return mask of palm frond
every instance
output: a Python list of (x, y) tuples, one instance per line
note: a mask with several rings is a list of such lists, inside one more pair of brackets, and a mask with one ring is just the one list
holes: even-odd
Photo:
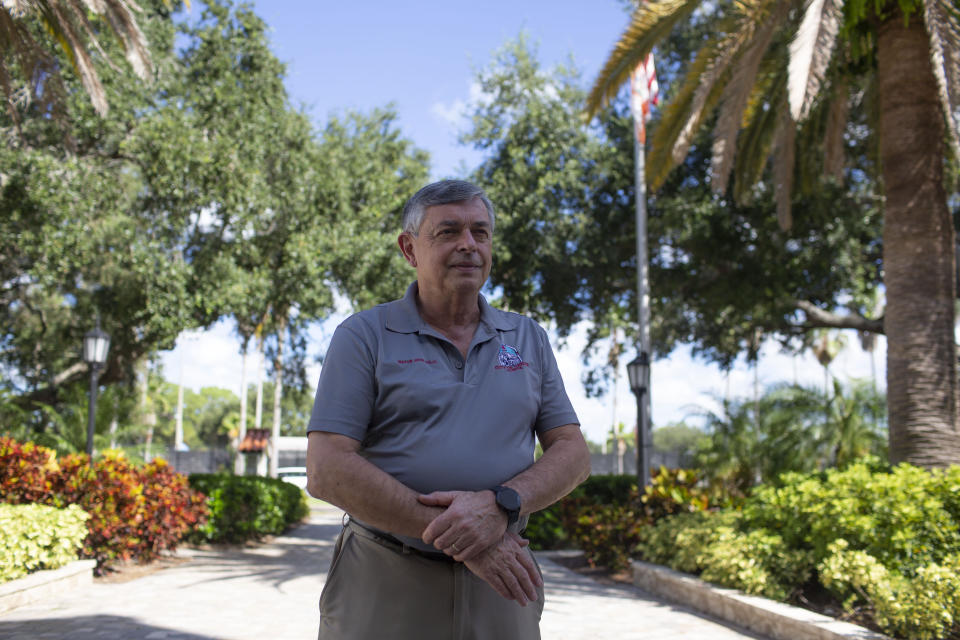
[(132, 10), (141, 10), (132, 0), (101, 0), (106, 9), (102, 14), (108, 21), (124, 47), (127, 59), (137, 76), (143, 79), (148, 78), (152, 68), (152, 64), (148, 48), (147, 40), (137, 22)]
[[(31, 2), (20, 0), (5, 0), (0, 11), (0, 49), (3, 53), (0, 63), (9, 79), (9, 65), (15, 60), (35, 99), (60, 110), (63, 102), (58, 63), (43, 46), (32, 37), (26, 26), (26, 20), (35, 17), (60, 47), (75, 70), (96, 111), (103, 116), (108, 108), (104, 91), (90, 54), (91, 49), (106, 64), (117, 69), (99, 43), (100, 31), (88, 20), (88, 13), (102, 16), (119, 39), (134, 72), (143, 79), (149, 78), (152, 66), (147, 41), (137, 23), (134, 12), (142, 9), (132, 0), (38, 0)], [(9, 106), (12, 99), (12, 93), (5, 85), (4, 90)]]
[(671, 146), (671, 154), (673, 165), (679, 164), (685, 156), (706, 114), (710, 112), (722, 92), (716, 90), (722, 87), (720, 80), (724, 77), (737, 53), (736, 43), (732, 42), (733, 38), (726, 38), (708, 55), (717, 54), (707, 62), (706, 67), (697, 79), (696, 89), (693, 93), (685, 123)]
[(823, 144), (824, 148), (824, 175), (835, 178), (839, 183), (843, 181), (844, 157), (844, 134), (846, 127), (850, 108), (849, 93), (849, 85), (844, 81), (838, 81), (833, 88), (827, 118)]
[(661, 118), (653, 132), (651, 148), (646, 167), (647, 181), (653, 191), (660, 187), (671, 170), (684, 159), (691, 142), (705, 115), (713, 109), (722, 90), (720, 80), (729, 63), (716, 59), (724, 54), (725, 39), (714, 39), (702, 47), (676, 94), (661, 111)]
[(790, 114), (786, 104), (779, 105), (780, 121), (776, 137), (775, 150), (773, 158), (773, 169), (775, 188), (775, 197), (778, 223), (782, 231), (789, 231), (792, 225), (791, 196), (792, 198), (796, 145), (795, 147), (796, 125)]
[(791, 115), (794, 120), (799, 122), (806, 118), (823, 82), (835, 47), (842, 18), (843, 0), (810, 0), (796, 35), (789, 48), (790, 55), (789, 66), (789, 99)]
[(45, 24), (60, 42), (62, 47), (70, 54), (72, 64), (80, 79), (81, 83), (88, 94), (95, 109), (101, 115), (105, 115), (109, 109), (106, 100), (106, 94), (83, 40), (74, 23), (72, 15), (57, 2), (50, 2), (48, 5), (50, 12)]
[(9, 76), (4, 66), (0, 64), (0, 86), (4, 93), (7, 110), (14, 128), (18, 136), (22, 136), (21, 122), (17, 110), (13, 101), (14, 90)]
[(718, 31), (724, 35), (713, 38), (700, 49), (677, 94), (663, 110), (661, 120), (654, 132), (651, 153), (651, 162), (647, 164), (648, 183), (655, 191), (674, 167), (682, 163), (702, 123), (718, 102), (723, 89), (723, 82), (728, 77), (730, 68), (747, 34), (739, 28), (736, 20), (731, 19), (718, 26)]
[(653, 0), (641, 4), (633, 14), (629, 25), (614, 47), (598, 76), (587, 98), (586, 113), (592, 119), (600, 109), (612, 100), (637, 66), (652, 50), (655, 44), (666, 37), (677, 23), (685, 19), (701, 4), (701, 0)]
[(930, 48), (933, 71), (937, 81), (942, 107), (946, 117), (950, 142), (955, 156), (960, 158), (960, 22), (953, 4), (950, 0), (923, 0), (923, 14), (926, 27), (930, 40)]
[(775, 107), (785, 101), (787, 78), (785, 66), (775, 59), (768, 57), (763, 61), (762, 68), (744, 114), (744, 124), (738, 136), (734, 173), (736, 177), (734, 188), (734, 199), (739, 203), (744, 204), (752, 201), (752, 188), (760, 182), (774, 143), (780, 111)]
[[(8, 109), (14, 122), (19, 121), (18, 104), (21, 108), (33, 100), (38, 104), (41, 111), (50, 113), (57, 122), (64, 123), (64, 115), (61, 107), (65, 93), (58, 73), (56, 60), (31, 34), (24, 21), (20, 18), (27, 9), (23, 3), (14, 3), (13, 7), (4, 6), (0, 13), (0, 67), (3, 67), (3, 89)], [(25, 87), (15, 87), (10, 71), (13, 64), (18, 68), (20, 78), (27, 81)]]
[[(101, 46), (98, 40), (96, 31), (88, 19), (85, 4), (90, 7), (90, 0), (84, 0), (84, 4), (77, 0), (65, 0), (66, 4), (70, 9), (72, 14), (72, 18), (76, 20), (82, 28), (83, 34), (89, 44), (99, 55), (102, 60), (115, 71), (119, 71), (119, 69), (107, 55)], [(98, 1), (96, 5), (102, 5)]]
[(789, 0), (781, 0), (777, 2), (760, 2), (752, 6), (744, 4), (743, 39), (746, 43), (730, 80), (725, 86), (720, 102), (721, 106), (714, 132), (713, 153), (711, 163), (711, 186), (714, 193), (722, 193), (726, 190), (735, 152), (737, 136), (749, 98), (752, 94), (760, 64), (769, 49), (776, 29), (789, 8)]

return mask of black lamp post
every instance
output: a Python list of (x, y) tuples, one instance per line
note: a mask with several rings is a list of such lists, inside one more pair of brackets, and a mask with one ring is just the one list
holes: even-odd
[(642, 487), (651, 484), (650, 452), (650, 445), (645, 412), (645, 401), (644, 396), (648, 389), (649, 382), (650, 364), (648, 354), (642, 350), (635, 359), (627, 364), (627, 369), (630, 387), (636, 398), (637, 404), (637, 467), (638, 477)]
[(96, 407), (96, 401), (98, 388), (97, 381), (101, 370), (106, 362), (109, 348), (110, 336), (100, 329), (98, 317), (96, 328), (86, 333), (84, 337), (83, 352), (83, 359), (90, 367), (90, 397), (88, 415), (88, 423), (86, 451), (92, 460)]

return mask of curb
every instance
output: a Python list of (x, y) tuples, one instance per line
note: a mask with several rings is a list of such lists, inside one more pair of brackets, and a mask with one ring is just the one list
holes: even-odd
[(51, 597), (66, 591), (93, 583), (93, 571), (97, 561), (90, 559), (74, 561), (58, 569), (39, 571), (11, 581), (0, 584), (0, 614), (4, 613), (18, 607)]
[(713, 586), (691, 575), (678, 572), (663, 566), (634, 561), (632, 567), (634, 585), (665, 599), (707, 614), (776, 640), (890, 640), (889, 637), (850, 623), (843, 622), (827, 616), (758, 596), (748, 595), (738, 590)]

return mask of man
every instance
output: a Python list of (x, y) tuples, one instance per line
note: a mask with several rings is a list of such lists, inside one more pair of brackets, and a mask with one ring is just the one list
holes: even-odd
[[(398, 245), (417, 276), (404, 298), (352, 316), (337, 328), (325, 357), (308, 431), (308, 492), (344, 509), (350, 517), (339, 538), (321, 601), (321, 639), (502, 640), (539, 638), (539, 621), (543, 605), (542, 578), (526, 543), (520, 536), (528, 515), (562, 498), (589, 474), (589, 454), (564, 387), (545, 331), (530, 319), (490, 308), (479, 292), (491, 271), (494, 208), (481, 189), (464, 181), (444, 181), (421, 188), (405, 205)], [(534, 463), (534, 436), (538, 437), (545, 453)]]

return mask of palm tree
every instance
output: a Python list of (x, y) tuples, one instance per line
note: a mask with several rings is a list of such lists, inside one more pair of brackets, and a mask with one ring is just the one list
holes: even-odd
[[(780, 227), (790, 229), (794, 175), (810, 175), (810, 167), (833, 179), (843, 178), (844, 135), (849, 114), (867, 112), (877, 143), (884, 202), (884, 281), (887, 302), (883, 325), (888, 347), (887, 385), (891, 460), (936, 467), (960, 462), (960, 439), (954, 322), (955, 273), (954, 232), (944, 189), (946, 142), (957, 157), (960, 110), (960, 20), (951, 0), (883, 0), (873, 3), (827, 0), (742, 0), (716, 3), (697, 0), (651, 0), (640, 6), (608, 59), (589, 96), (588, 111), (593, 114), (618, 91), (636, 65), (677, 25), (695, 14), (712, 22), (710, 34), (662, 114), (646, 166), (648, 180), (655, 189), (674, 166), (684, 159), (696, 131), (716, 112), (711, 183), (716, 193), (746, 201), (762, 179), (770, 156)], [(828, 311), (801, 300), (797, 305), (814, 323), (828, 317), (834, 328), (861, 328), (840, 322)]]
[[(76, 72), (96, 111), (104, 116), (108, 109), (105, 92), (96, 70), (91, 50), (108, 64), (113, 64), (100, 46), (98, 30), (103, 26), (92, 22), (98, 18), (117, 36), (135, 73), (144, 80), (150, 76), (152, 65), (147, 41), (137, 22), (134, 9), (139, 9), (132, 0), (111, 0), (106, 2), (93, 0), (4, 0), (0, 6), (0, 82), (6, 98), (8, 110), (14, 122), (18, 122), (17, 105), (34, 100), (58, 113), (63, 109), (64, 89), (60, 75), (60, 64), (49, 45), (32, 26), (38, 23), (60, 46)], [(23, 80), (27, 86), (15, 87), (15, 77)], [(170, 0), (163, 0), (169, 9)]]
[(838, 381), (834, 380), (834, 391), (830, 403), (831, 409), (826, 436), (825, 446), (829, 448), (830, 464), (842, 468), (862, 457), (871, 454), (875, 455), (883, 451), (882, 428), (886, 421), (886, 414), (883, 397), (870, 382), (852, 380), (845, 390)]

